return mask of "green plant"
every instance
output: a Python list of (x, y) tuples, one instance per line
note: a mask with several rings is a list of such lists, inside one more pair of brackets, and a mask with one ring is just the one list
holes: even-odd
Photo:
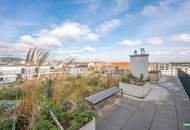
[(130, 72), (127, 77), (130, 79), (134, 78), (134, 77)]
[(21, 88), (17, 88), (9, 87), (10, 88), (5, 88), (0, 91), (0, 100), (13, 100), (20, 99), (22, 97), (23, 93), (22, 89)]
[(95, 117), (96, 116), (95, 112), (92, 110), (85, 110), (79, 114), (79, 121), (83, 124), (85, 124), (92, 120), (94, 116)]
[(143, 74), (141, 74), (139, 80), (142, 81), (143, 81), (144, 77)]
[(63, 98), (61, 98), (60, 102), (59, 100), (59, 105), (62, 109), (64, 111), (69, 111), (72, 107), (72, 103), (70, 101)]
[(75, 130), (79, 127), (80, 123), (79, 123), (77, 118), (75, 117), (74, 119), (70, 121), (69, 126), (69, 130)]
[(15, 119), (10, 119), (2, 121), (0, 123), (0, 130), (11, 130), (13, 126), (14, 120)]
[(79, 113), (73, 113), (71, 117), (71, 120), (69, 124), (69, 130), (75, 130), (81, 127), (93, 119), (94, 116), (95, 118), (95, 112), (91, 110), (83, 110), (83, 112)]
[(2, 100), (0, 103), (0, 115), (6, 115), (10, 113), (14, 108), (14, 107), (17, 103), (17, 101), (13, 100)]
[(85, 110), (89, 110), (90, 108), (90, 107), (87, 101), (85, 100), (79, 100), (77, 103), (77, 112), (79, 112), (79, 113), (84, 111)]
[(123, 77), (121, 80), (121, 81), (126, 83), (130, 83), (131, 80), (127, 77)]
[(92, 86), (97, 86), (98, 84), (98, 80), (94, 79), (92, 79), (87, 83)]
[(18, 115), (16, 118), (16, 128), (19, 130), (23, 130), (27, 129), (27, 128), (29, 124), (29, 120), (26, 116), (22, 115)]
[(150, 81), (150, 75), (146, 80), (147, 82)]
[(71, 113), (69, 112), (61, 112), (59, 116), (59, 119), (57, 120), (59, 120), (62, 125), (63, 123), (63, 125), (65, 129), (69, 127), (70, 122), (71, 118)]
[(43, 85), (40, 91), (42, 94), (46, 95), (47, 98), (51, 98), (53, 94), (53, 87), (55, 84), (54, 80), (50, 79), (46, 81)]
[(40, 116), (44, 116), (48, 117), (50, 109), (51, 110), (54, 112), (56, 112), (57, 110), (58, 112), (61, 111), (61, 109), (58, 111), (58, 110), (59, 108), (58, 109), (57, 104), (56, 106), (53, 102), (49, 101), (50, 102), (46, 102), (46, 103), (42, 105), (41, 109)]
[(43, 119), (40, 119), (35, 125), (32, 130), (60, 130), (54, 125), (53, 124), (51, 121)]

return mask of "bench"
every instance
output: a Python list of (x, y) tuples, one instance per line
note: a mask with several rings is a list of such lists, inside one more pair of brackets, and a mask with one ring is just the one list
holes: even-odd
[(112, 87), (108, 89), (107, 89), (95, 94), (85, 98), (86, 100), (92, 104), (92, 108), (94, 109), (94, 105), (103, 100), (119, 92), (121, 92), (121, 97), (123, 97), (123, 90), (121, 88), (117, 87)]

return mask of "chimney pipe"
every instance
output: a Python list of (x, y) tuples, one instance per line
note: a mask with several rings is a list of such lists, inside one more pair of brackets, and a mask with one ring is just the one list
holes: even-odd
[(137, 55), (137, 50), (134, 50), (134, 55)]
[(140, 49), (141, 55), (144, 55), (145, 53), (145, 49), (143, 48)]

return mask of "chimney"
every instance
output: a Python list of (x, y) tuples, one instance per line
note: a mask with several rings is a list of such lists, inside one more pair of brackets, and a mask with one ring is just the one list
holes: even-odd
[(134, 50), (134, 55), (137, 55), (137, 50)]
[(140, 49), (140, 54), (143, 55), (145, 54), (145, 49), (143, 48)]

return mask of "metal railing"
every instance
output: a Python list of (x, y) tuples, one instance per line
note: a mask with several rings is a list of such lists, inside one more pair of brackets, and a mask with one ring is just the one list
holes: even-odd
[(180, 69), (178, 69), (178, 77), (182, 84), (190, 100), (190, 75)]

